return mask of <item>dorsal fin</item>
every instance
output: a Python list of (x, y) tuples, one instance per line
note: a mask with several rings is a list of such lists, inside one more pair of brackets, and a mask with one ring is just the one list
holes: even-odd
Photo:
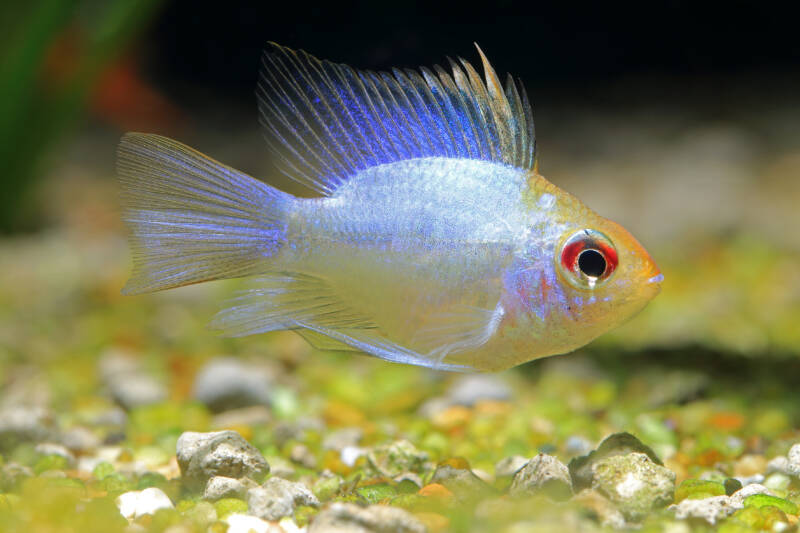
[(509, 76), (504, 88), (479, 47), (485, 78), (485, 82), (467, 61), (451, 62), (452, 74), (438, 66), (418, 71), (393, 69), (391, 73), (353, 70), (350, 66), (320, 60), (303, 51), (296, 51), (271, 43), (271, 49), (265, 52), (258, 90), (260, 116), (277, 163), (285, 174), (324, 195), (330, 195), (351, 176), (366, 168), (408, 159), (431, 157), (466, 158), (497, 162), (524, 169), (533, 169), (535, 157), (535, 136), (531, 109), (523, 87)]

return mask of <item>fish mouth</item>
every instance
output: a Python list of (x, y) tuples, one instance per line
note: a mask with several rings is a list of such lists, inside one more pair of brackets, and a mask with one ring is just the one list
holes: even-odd
[(647, 280), (647, 283), (653, 284), (654, 283), (659, 284), (663, 282), (664, 278), (664, 274), (659, 272), (658, 274), (651, 277)]

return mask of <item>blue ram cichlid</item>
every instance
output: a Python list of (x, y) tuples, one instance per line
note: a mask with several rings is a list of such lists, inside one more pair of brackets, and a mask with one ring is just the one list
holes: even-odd
[(297, 199), (172, 140), (151, 134), (129, 133), (119, 146), (119, 171), (125, 220), (130, 230), (135, 272), (123, 291), (132, 295), (222, 278), (249, 277), (252, 285), (211, 323), (225, 334), (239, 336), (284, 329), (295, 330), (320, 349), (360, 351), (391, 361), (451, 370), (500, 370), (543, 356), (572, 351), (631, 317), (657, 294), (662, 277), (649, 255), (625, 229), (599, 215), (537, 174), (532, 112), (524, 91), (509, 77), (504, 87), (481, 52), (485, 81), (467, 61), (451, 62), (451, 73), (441, 68), (384, 72), (359, 71), (273, 44), (264, 57), (258, 93), (260, 114), (272, 152), (282, 171), (322, 196)]

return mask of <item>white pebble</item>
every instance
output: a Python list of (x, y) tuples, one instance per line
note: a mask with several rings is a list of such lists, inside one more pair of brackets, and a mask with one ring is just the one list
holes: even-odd
[(791, 474), (796, 476), (800, 476), (800, 443), (793, 445), (788, 453), (788, 464)]
[(766, 494), (774, 497), (774, 493), (769, 489), (761, 484), (754, 483), (746, 486), (732, 494), (730, 497), (731, 502), (735, 505), (742, 506), (744, 505), (744, 499), (755, 494)]
[(174, 507), (168, 496), (160, 489), (151, 487), (140, 491), (131, 491), (122, 494), (115, 500), (122, 516), (130, 520), (138, 518), (145, 515), (151, 515), (160, 509)]
[(345, 446), (340, 453), (340, 459), (346, 466), (352, 467), (358, 459), (360, 457), (365, 454), (365, 450), (359, 447), (353, 446)]
[(229, 527), (226, 533), (247, 533), (251, 532), (260, 533), (276, 533), (281, 530), (276, 528), (268, 522), (257, 517), (241, 514), (230, 514), (225, 520)]

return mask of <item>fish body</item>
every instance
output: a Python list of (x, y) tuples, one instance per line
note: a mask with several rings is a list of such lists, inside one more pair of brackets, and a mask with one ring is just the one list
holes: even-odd
[(278, 47), (266, 57), (261, 89), (262, 116), (271, 146), (289, 175), (321, 192), (320, 198), (295, 198), (208, 158), (176, 142), (147, 134), (128, 134), (120, 145), (120, 171), (126, 220), (130, 228), (136, 269), (126, 291), (143, 292), (225, 277), (251, 277), (251, 286), (211, 323), (228, 335), (245, 335), (292, 328), (321, 349), (360, 351), (393, 361), (453, 370), (500, 370), (539, 357), (571, 351), (634, 315), (657, 293), (661, 276), (651, 258), (626, 230), (593, 212), (576, 198), (542, 178), (535, 169), (532, 121), (527, 101), (510, 81), (503, 90), (485, 58), (486, 82), (480, 82), (467, 62), (450, 77), (443, 70), (386, 74), (364, 73)]

